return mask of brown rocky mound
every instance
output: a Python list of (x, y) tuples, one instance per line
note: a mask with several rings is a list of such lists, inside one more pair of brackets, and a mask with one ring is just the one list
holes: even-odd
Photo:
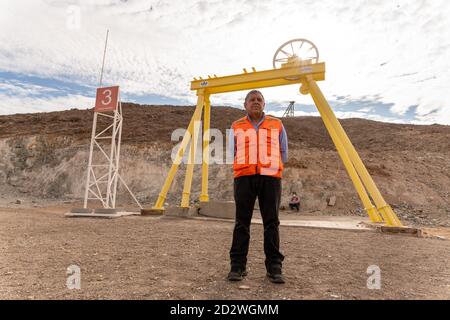
[[(401, 125), (358, 119), (346, 119), (341, 122), (385, 198), (402, 218), (418, 224), (441, 225), (450, 225), (450, 127), (442, 125)], [(93, 110), (71, 110), (60, 112), (0, 116), (0, 196), (25, 197), (82, 198), (88, 149), (91, 133)], [(286, 166), (283, 185), (283, 203), (285, 204), (290, 192), (295, 191), (302, 197), (302, 213), (353, 214), (364, 214), (361, 204), (320, 118), (314, 117), (283, 118), (289, 140), (289, 161)], [(175, 143), (169, 139), (175, 128), (186, 128), (195, 107), (177, 106), (146, 106), (123, 103), (124, 118), (122, 160), (121, 166), (126, 179), (143, 201), (150, 205), (157, 195), (170, 165), (170, 152)], [(231, 175), (231, 166), (213, 165), (210, 174), (210, 196), (215, 199), (232, 200)], [(212, 107), (211, 127), (224, 132), (234, 120), (244, 115), (243, 110), (227, 107)], [(179, 173), (167, 199), (170, 203), (179, 201), (184, 176)], [(198, 195), (199, 178), (195, 177), (193, 185), (193, 201)], [(332, 196), (337, 196), (337, 201), (334, 207), (327, 206), (327, 200)]]

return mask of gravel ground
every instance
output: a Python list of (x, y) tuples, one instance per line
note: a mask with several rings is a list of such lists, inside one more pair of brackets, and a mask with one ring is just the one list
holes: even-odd
[[(450, 299), (450, 241), (434, 239), (422, 239), (409, 236), (362, 232), (281, 227), (281, 248), (286, 257), (284, 267), (287, 283), (283, 285), (275, 285), (265, 280), (262, 225), (253, 225), (248, 267), (249, 276), (242, 283), (230, 283), (225, 280), (229, 267), (228, 256), (233, 224), (229, 222), (131, 216), (111, 220), (103, 219), (64, 218), (67, 207), (49, 207), (45, 208), (0, 208), (0, 299), (7, 299)], [(69, 290), (66, 286), (67, 277), (66, 270), (72, 264), (81, 268), (81, 290)], [(367, 268), (372, 265), (380, 266), (381, 274), (381, 290), (367, 289)]]

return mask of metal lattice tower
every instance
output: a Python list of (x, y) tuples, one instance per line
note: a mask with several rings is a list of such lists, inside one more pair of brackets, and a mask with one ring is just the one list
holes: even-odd
[[(84, 207), (86, 210), (89, 200), (99, 200), (105, 209), (116, 208), (116, 197), (118, 184), (119, 180), (123, 184), (139, 207), (142, 208), (140, 204), (119, 173), (120, 153), (123, 119), (122, 110), (122, 106), (120, 98), (119, 86), (113, 87), (97, 88), (96, 106), (94, 109), (94, 115), (90, 147), (84, 199)], [(103, 117), (107, 127), (99, 128), (98, 116)], [(98, 153), (98, 157), (94, 161), (94, 154)]]
[[(97, 200), (101, 202), (103, 208), (110, 209), (116, 208), (116, 197), (118, 184), (119, 180), (123, 184), (139, 207), (142, 209), (142, 207), (119, 173), (120, 153), (123, 118), (122, 111), (122, 106), (120, 97), (119, 86), (106, 87), (102, 87), (103, 79), (103, 74), (109, 34), (108, 28), (106, 35), (99, 85), (96, 96), (89, 154), (84, 200), (84, 209), (87, 209), (88, 200)], [(104, 128), (99, 128), (99, 116), (104, 118), (106, 125)], [(99, 156), (94, 161), (94, 153), (98, 153)]]
[(284, 118), (285, 117), (294, 117), (295, 115), (295, 106), (294, 108), (295, 101), (290, 101), (289, 105), (285, 111), (282, 117)]

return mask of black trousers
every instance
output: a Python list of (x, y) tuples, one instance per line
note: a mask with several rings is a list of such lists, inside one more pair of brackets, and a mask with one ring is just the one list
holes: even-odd
[(279, 209), (281, 194), (281, 179), (273, 177), (261, 175), (253, 175), (235, 178), (234, 183), (234, 194), (236, 209), (235, 227), (233, 233), (233, 239), (230, 254), (231, 264), (242, 267), (246, 266), (249, 246), (250, 234), (250, 225), (256, 198), (258, 198), (260, 209), (264, 227), (264, 250), (266, 258), (265, 263), (267, 268), (271, 265), (277, 264), (281, 266), (284, 256), (280, 253), (279, 246), (280, 239), (279, 234)]

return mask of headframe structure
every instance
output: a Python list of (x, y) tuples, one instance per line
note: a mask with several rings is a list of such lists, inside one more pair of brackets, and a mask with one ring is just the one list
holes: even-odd
[[(316, 82), (325, 80), (325, 63), (320, 63), (316, 46), (307, 39), (294, 39), (285, 43), (277, 50), (273, 59), (273, 69), (261, 71), (257, 71), (252, 67), (252, 73), (243, 68), (244, 73), (220, 77), (210, 76), (206, 79), (194, 79), (191, 83), (191, 90), (195, 90), (197, 95), (197, 104), (193, 115), (179, 148), (174, 161), (152, 211), (158, 212), (164, 212), (164, 202), (175, 175), (190, 141), (198, 141), (198, 124), (201, 120), (203, 110), (203, 133), (202, 182), (200, 198), (200, 202), (208, 202), (208, 172), (210, 136), (209, 132), (211, 111), (210, 96), (214, 94), (279, 86), (299, 84), (300, 93), (304, 95), (311, 95), (328, 132), (349, 175), (371, 221), (375, 223), (382, 223), (390, 227), (401, 227), (402, 224), (391, 207), (387, 204), (347, 135), (324, 96)], [(196, 148), (197, 143), (191, 143), (189, 152), (181, 203), (181, 208), (189, 208), (191, 186), (193, 177)]]
[(295, 115), (295, 101), (290, 101), (289, 105), (288, 106), (282, 116), (282, 118), (289, 117), (294, 117)]

